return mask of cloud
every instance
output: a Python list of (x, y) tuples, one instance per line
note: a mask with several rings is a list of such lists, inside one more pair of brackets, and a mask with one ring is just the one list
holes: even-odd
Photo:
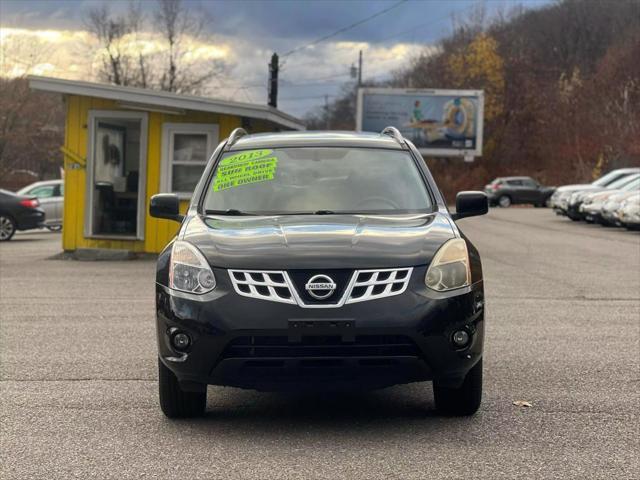
[[(358, 53), (361, 49), (364, 54), (364, 79), (384, 79), (394, 70), (406, 65), (410, 58), (423, 50), (424, 46), (419, 44), (399, 43), (388, 46), (359, 41), (337, 41), (319, 44), (282, 59), (280, 90), (281, 107), (297, 115), (302, 115), (325, 94), (334, 95), (344, 83), (350, 81), (350, 67), (357, 63)], [(45, 30), (18, 28), (1, 28), (0, 35), (3, 44), (2, 75), (15, 76), (31, 73), (73, 79), (96, 81), (101, 54), (88, 32), (81, 30)], [(196, 72), (201, 72), (222, 65), (222, 72), (207, 85), (206, 93), (215, 97), (261, 103), (266, 102), (268, 64), (272, 51), (251, 39), (218, 35), (205, 40), (186, 37), (182, 44), (186, 60)], [(123, 37), (123, 51), (140, 52), (151, 57), (166, 50), (163, 40), (154, 32), (144, 32), (136, 36)]]

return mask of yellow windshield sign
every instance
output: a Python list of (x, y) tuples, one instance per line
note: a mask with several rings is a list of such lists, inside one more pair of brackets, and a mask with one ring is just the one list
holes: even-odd
[(266, 149), (258, 150), (244, 151), (221, 160), (215, 175), (213, 185), (213, 191), (219, 191), (244, 185), (273, 180), (277, 169), (277, 158), (272, 155), (272, 150)]

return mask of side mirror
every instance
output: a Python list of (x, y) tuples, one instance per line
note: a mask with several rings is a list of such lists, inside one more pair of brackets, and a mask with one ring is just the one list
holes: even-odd
[(179, 213), (179, 199), (177, 195), (173, 194), (156, 194), (151, 197), (150, 202), (149, 212), (152, 217), (173, 220), (178, 222), (182, 222), (184, 216)]
[(488, 211), (488, 199), (485, 193), (478, 191), (464, 191), (458, 193), (456, 197), (456, 213), (452, 215), (453, 219), (456, 220), (467, 217), (482, 215), (486, 214)]

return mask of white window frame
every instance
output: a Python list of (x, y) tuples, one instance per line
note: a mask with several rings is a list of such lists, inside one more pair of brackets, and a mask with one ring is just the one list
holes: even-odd
[[(86, 193), (84, 231), (84, 238), (107, 239), (140, 240), (144, 240), (146, 211), (147, 153), (148, 129), (148, 114), (144, 112), (130, 112), (114, 110), (89, 110), (88, 119), (88, 136), (86, 174)], [(140, 120), (140, 148), (137, 210), (136, 235), (105, 234), (93, 234), (94, 183), (95, 143), (95, 132), (98, 121), (103, 119)]]
[(205, 160), (202, 164), (204, 170), (208, 162), (211, 155), (219, 142), (219, 124), (181, 123), (164, 123), (162, 131), (162, 146), (161, 191), (168, 193), (176, 193), (180, 199), (187, 200), (191, 198), (193, 192), (181, 192), (171, 191), (172, 179), (173, 165), (197, 165), (193, 162), (179, 162), (172, 161), (171, 157), (173, 150), (175, 134), (184, 134), (207, 135), (207, 152)]

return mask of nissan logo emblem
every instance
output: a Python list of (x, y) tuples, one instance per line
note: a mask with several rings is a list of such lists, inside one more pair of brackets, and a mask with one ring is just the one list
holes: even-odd
[(336, 284), (331, 278), (325, 275), (315, 275), (309, 279), (305, 286), (305, 288), (309, 294), (311, 296), (316, 299), (321, 300), (327, 299), (333, 294), (336, 289)]

